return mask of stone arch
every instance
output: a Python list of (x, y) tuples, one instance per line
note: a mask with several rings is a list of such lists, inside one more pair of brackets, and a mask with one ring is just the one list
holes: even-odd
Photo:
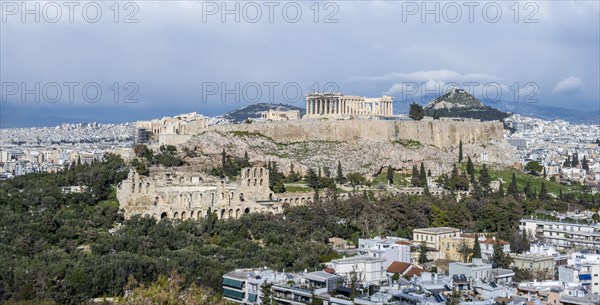
[(185, 219), (186, 215), (186, 212), (184, 211), (182, 212), (181, 213), (181, 218), (182, 220)]
[(251, 182), (251, 179), (247, 179), (247, 186), (250, 186)]
[(260, 179), (259, 184), (261, 187), (263, 183), (263, 179)]
[(248, 207), (244, 209), (244, 213), (247, 214), (251, 213), (250, 212), (250, 208)]
[(269, 200), (272, 201), (273, 199), (273, 193), (269, 193)]
[(222, 209), (220, 215), (220, 219), (224, 219), (226, 215), (226, 210), (224, 209)]
[(263, 174), (263, 168), (260, 168), (260, 175), (262, 178)]
[(234, 210), (232, 209), (230, 209), (228, 213), (228, 219), (230, 219), (234, 217)]
[(202, 219), (202, 212), (200, 209), (197, 213), (197, 218), (198, 220)]
[(257, 177), (257, 174), (258, 170), (256, 167), (254, 170), (253, 176), (256, 177)]
[(196, 211), (192, 210), (190, 213), (190, 217), (188, 218), (193, 219), (194, 217), (194, 212)]
[(297, 198), (295, 198), (294, 203), (297, 204), (299, 203), (299, 199)]
[(306, 198), (302, 197), (304, 198), (301, 198), (301, 202), (302, 204), (306, 204)]
[(158, 214), (154, 213), (152, 214), (152, 218), (157, 219), (157, 215)]
[(163, 212), (162, 214), (161, 212), (160, 219), (164, 219), (168, 218), (168, 214), (167, 212)]
[(240, 208), (236, 209), (235, 214), (236, 219), (240, 217), (241, 215), (240, 216), (241, 210), (239, 209)]
[(179, 215), (178, 216), (178, 212), (174, 212), (173, 215), (173, 219), (177, 219)]

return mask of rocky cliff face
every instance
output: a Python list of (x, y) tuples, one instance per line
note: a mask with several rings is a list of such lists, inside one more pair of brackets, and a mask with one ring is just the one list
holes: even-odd
[(503, 127), (501, 122), (453, 121), (413, 121), (357, 119), (341, 120), (329, 120), (304, 119), (300, 120), (280, 122), (267, 122), (247, 124), (236, 124), (212, 126), (208, 130), (220, 132), (249, 133), (258, 133), (270, 138), (277, 142), (284, 143), (315, 141), (339, 141), (353, 143), (363, 140), (368, 140), (388, 142), (408, 140), (418, 141), (423, 145), (430, 145), (442, 148), (456, 146), (461, 139), (464, 143), (479, 144), (503, 140)]
[[(395, 169), (410, 173), (413, 164), (425, 163), (425, 167), (431, 170), (434, 175), (450, 172), (458, 154), (458, 143), (462, 139), (465, 160), (469, 156), (477, 163), (482, 162), (485, 157), (489, 165), (512, 166), (517, 160), (511, 147), (502, 139), (496, 139), (498, 130), (492, 127), (493, 137), (481, 130), (467, 130), (469, 125), (461, 127), (452, 126), (454, 122), (443, 122), (451, 125), (439, 124), (434, 129), (426, 122), (401, 122), (400, 127), (412, 123), (416, 124), (411, 128), (394, 129), (395, 124), (391, 125), (391, 130), (382, 131), (377, 137), (367, 137), (363, 134), (346, 131), (341, 136), (340, 131), (327, 124), (322, 125), (320, 139), (307, 140), (306, 135), (286, 136), (284, 141), (274, 136), (281, 134), (288, 134), (290, 130), (268, 130), (264, 133), (249, 131), (259, 129), (249, 128), (254, 124), (250, 124), (243, 130), (211, 130), (195, 137), (183, 145), (197, 153), (200, 157), (187, 160), (192, 164), (201, 167), (219, 166), (221, 153), (224, 148), (228, 154), (242, 157), (246, 151), (251, 161), (277, 161), (282, 172), (287, 173), (293, 163), (295, 171), (304, 173), (308, 168), (329, 167), (334, 173), (339, 160), (345, 173), (356, 172), (369, 176), (374, 176), (390, 165)], [(445, 144), (442, 148), (435, 146), (430, 143)], [(419, 139), (426, 139), (427, 143), (422, 143)], [(465, 131), (457, 131), (463, 127)]]

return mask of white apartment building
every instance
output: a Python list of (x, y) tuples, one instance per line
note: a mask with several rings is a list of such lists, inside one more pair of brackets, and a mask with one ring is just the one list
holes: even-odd
[(520, 224), (520, 230), (525, 230), (529, 236), (533, 236), (537, 239), (546, 243), (566, 248), (575, 247), (580, 247), (600, 249), (600, 224), (585, 224), (571, 223), (534, 219), (521, 219)]
[(356, 256), (333, 260), (327, 264), (326, 262), (327, 267), (334, 269), (336, 274), (343, 277), (352, 278), (354, 275), (358, 281), (364, 284), (369, 284), (380, 285), (387, 282), (386, 268), (384, 266), (386, 259), (384, 258), (378, 258), (367, 255), (359, 255), (361, 256)]
[(574, 283), (582, 286), (586, 291), (597, 295), (600, 294), (600, 255), (594, 254), (572, 253), (566, 266), (559, 266), (558, 270), (559, 272), (559, 281), (565, 284)]
[(367, 255), (378, 258), (385, 258), (384, 268), (386, 268), (395, 261), (409, 263), (411, 263), (411, 255), (410, 244), (407, 239), (398, 237), (391, 237), (379, 236), (372, 239), (359, 239), (359, 245), (358, 250), (361, 255)]

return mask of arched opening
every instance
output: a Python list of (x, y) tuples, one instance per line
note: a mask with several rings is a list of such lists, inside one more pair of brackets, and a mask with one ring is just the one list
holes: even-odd
[(194, 217), (194, 213), (193, 209), (190, 213), (190, 219), (193, 219)]
[(230, 209), (228, 214), (228, 218), (233, 218), (234, 214), (234, 210), (232, 209)]
[(174, 212), (173, 217), (173, 219), (177, 219), (178, 217), (178, 212)]
[(220, 219), (224, 219), (224, 218), (226, 215), (226, 211), (227, 210), (223, 209), (221, 211)]
[(235, 215), (236, 219), (240, 217), (240, 212), (241, 212), (239, 208), (237, 209), (236, 210)]
[(273, 193), (270, 193), (269, 196), (269, 200), (272, 201), (273, 199)]
[(242, 201), (243, 203), (244, 199), (244, 194), (242, 193), (240, 193), (239, 197), (240, 201)]
[(245, 208), (244, 211), (245, 214), (249, 214), (250, 213), (250, 209), (249, 208)]
[(163, 212), (160, 217), (160, 219), (166, 219), (168, 216), (167, 212)]
[(187, 212), (181, 212), (181, 219), (185, 219), (186, 213)]
[(201, 211), (198, 211), (197, 214), (197, 218), (198, 220), (202, 219), (202, 215)]

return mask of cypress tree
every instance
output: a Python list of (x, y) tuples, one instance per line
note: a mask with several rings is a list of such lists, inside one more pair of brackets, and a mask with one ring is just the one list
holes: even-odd
[(574, 153), (573, 156), (572, 163), (571, 161), (571, 166), (574, 167), (578, 166), (579, 164), (578, 154), (576, 153)]
[(458, 163), (460, 164), (462, 162), (463, 158), (463, 144), (461, 139), (459, 143), (459, 148)]
[(393, 170), (390, 164), (389, 166), (388, 164), (387, 173), (386, 177), (390, 185), (394, 183), (394, 175)]
[(503, 198), (505, 196), (503, 188), (503, 184), (500, 180), (499, 187), (497, 194), (499, 198)]
[(421, 162), (420, 167), (419, 175), (420, 181), (421, 186), (423, 187), (427, 185), (427, 178), (423, 162)]
[(515, 173), (512, 173), (512, 177), (511, 182), (507, 190), (508, 194), (516, 196), (517, 194), (518, 196), (518, 190), (517, 186), (516, 177)]
[(476, 234), (475, 236), (475, 240), (473, 249), (473, 253), (472, 258), (481, 258), (481, 249), (478, 239), (479, 241), (479, 234)]
[(546, 186), (544, 182), (541, 183), (541, 188), (540, 193), (538, 198), (541, 200), (544, 200), (549, 199), (549, 198)]
[(411, 182), (413, 185), (414, 186), (420, 186), (420, 179), (419, 172), (416, 165), (413, 165), (412, 173)]
[(582, 160), (581, 166), (582, 164), (582, 169), (586, 170), (586, 173), (589, 173), (589, 166), (588, 162), (586, 158), (586, 156), (584, 156)]
[(470, 156), (468, 156), (467, 163), (467, 173), (469, 174), (473, 174), (474, 172), (474, 165)]
[(337, 170), (337, 175), (336, 179), (338, 182), (339, 183), (343, 183), (345, 182), (345, 178), (342, 171), (341, 163), (342, 162), (338, 161)]

